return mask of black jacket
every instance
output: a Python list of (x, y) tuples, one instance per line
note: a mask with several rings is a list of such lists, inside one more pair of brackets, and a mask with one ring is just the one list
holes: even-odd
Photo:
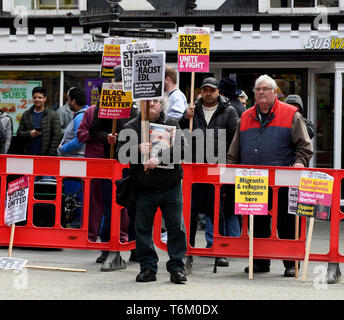
[[(121, 152), (121, 149), (125, 144), (129, 143), (130, 149), (125, 147), (128, 157), (130, 153), (138, 154), (138, 158), (136, 159), (139, 163), (130, 163), (130, 173), (136, 184), (136, 188), (140, 191), (151, 191), (155, 192), (164, 191), (179, 184), (184, 175), (180, 164), (174, 164), (172, 169), (156, 168), (148, 172), (144, 172), (144, 167), (141, 160), (141, 155), (138, 144), (141, 143), (141, 117), (140, 115), (128, 122), (123, 127), (123, 129), (131, 129), (135, 131), (137, 135), (137, 144), (130, 142), (128, 136), (123, 142), (121, 134), (119, 137), (116, 153), (116, 157), (118, 158), (118, 153)], [(171, 118), (165, 118), (163, 112), (159, 118), (154, 123), (175, 126), (179, 129), (178, 120)], [(183, 139), (176, 137), (174, 147), (183, 149), (184, 147)], [(168, 152), (173, 155), (173, 149), (169, 149)], [(177, 130), (177, 135), (182, 133), (178, 130)], [(183, 150), (182, 150), (181, 154), (183, 157)]]
[[(232, 105), (235, 109), (236, 110), (239, 117), (240, 119), (242, 114), (242, 113), (246, 111), (246, 108), (245, 108), (237, 97), (228, 97), (224, 96), (226, 103), (229, 101), (230, 105)], [(227, 100), (228, 98), (228, 101)]]
[[(227, 154), (231, 142), (234, 136), (239, 118), (236, 110), (232, 107), (227, 99), (219, 95), (218, 101), (219, 103), (217, 108), (207, 126), (202, 107), (202, 99), (200, 99), (196, 102), (195, 113), (193, 120), (193, 131), (200, 128), (206, 136), (206, 129), (213, 129), (214, 133), (214, 140), (204, 138), (204, 158), (203, 162), (207, 163), (206, 153), (207, 147), (207, 143), (214, 143), (214, 155), (216, 158), (219, 154), (218, 145), (219, 139), (226, 139), (220, 146), (226, 149), (221, 151), (221, 153)], [(189, 120), (185, 119), (186, 111), (181, 119), (179, 119), (179, 124), (182, 130), (189, 128)], [(192, 145), (192, 162), (197, 162), (196, 151), (196, 142), (193, 138)], [(226, 134), (224, 138), (218, 135), (219, 129), (226, 129)], [(190, 141), (187, 142), (191, 145)]]

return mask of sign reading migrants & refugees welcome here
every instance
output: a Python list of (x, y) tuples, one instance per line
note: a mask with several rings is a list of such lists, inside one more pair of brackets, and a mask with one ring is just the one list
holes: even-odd
[(246, 215), (268, 215), (268, 170), (250, 169), (236, 169), (235, 186), (235, 214)]

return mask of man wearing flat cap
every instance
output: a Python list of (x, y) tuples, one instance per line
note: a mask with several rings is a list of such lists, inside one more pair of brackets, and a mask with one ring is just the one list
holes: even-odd
[[(238, 115), (236, 111), (224, 97), (219, 94), (218, 81), (212, 77), (208, 77), (203, 80), (201, 87), (201, 97), (194, 106), (190, 106), (184, 113), (183, 117), (179, 121), (181, 129), (189, 128), (189, 120), (193, 116), (193, 130), (202, 130), (204, 137), (204, 154), (201, 160), (196, 148), (196, 141), (189, 141), (189, 145), (192, 145), (192, 162), (210, 163), (207, 158), (206, 150), (208, 145), (209, 150), (209, 144), (213, 144), (213, 148), (215, 157), (221, 154), (225, 150), (228, 150), (236, 129), (238, 119)], [(214, 189), (212, 185), (204, 184), (195, 184), (192, 189), (191, 219), (190, 236), (190, 245), (195, 247), (195, 238), (197, 227), (197, 217), (200, 212), (204, 213), (213, 223), (214, 215)], [(230, 226), (237, 230), (240, 235), (240, 229), (239, 222), (236, 216), (232, 215), (236, 219)], [(228, 262), (221, 260), (217, 262), (219, 266), (228, 266)], [(213, 133), (213, 139), (208, 138), (209, 131)], [(226, 136), (220, 136), (224, 131)], [(224, 150), (220, 150), (222, 147)]]
[(222, 78), (219, 83), (219, 88), (220, 94), (227, 98), (232, 106), (235, 108), (238, 114), (239, 118), (240, 118), (242, 113), (246, 111), (245, 107), (244, 107), (239, 98), (239, 96), (242, 92), (243, 91), (237, 89), (237, 84), (235, 80), (230, 78)]

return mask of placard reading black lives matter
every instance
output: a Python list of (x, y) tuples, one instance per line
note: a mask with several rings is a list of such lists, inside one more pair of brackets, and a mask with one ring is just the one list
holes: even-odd
[(148, 53), (138, 54), (134, 55), (133, 60), (133, 100), (146, 100), (158, 98), (162, 98), (164, 91), (165, 65), (165, 52), (158, 52), (156, 53)]

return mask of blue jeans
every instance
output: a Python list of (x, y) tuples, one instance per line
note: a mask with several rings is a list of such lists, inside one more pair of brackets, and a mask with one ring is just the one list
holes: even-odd
[(158, 272), (158, 257), (154, 247), (152, 236), (154, 218), (158, 207), (160, 207), (167, 231), (167, 249), (169, 257), (169, 261), (165, 264), (168, 272), (173, 272), (182, 270), (184, 266), (183, 258), (187, 249), (186, 235), (182, 210), (183, 202), (181, 184), (164, 191), (160, 192), (138, 192), (137, 202), (135, 227), (136, 231), (136, 256), (140, 264), (141, 271), (150, 270), (154, 272)]
[[(239, 216), (232, 214), (233, 215), (229, 215), (224, 218), (224, 228), (223, 236), (235, 237), (239, 237), (241, 234), (241, 229), (239, 221)], [(209, 248), (212, 246), (213, 242), (213, 225), (211, 220), (209, 216), (206, 219), (206, 223), (205, 236), (207, 244), (206, 247)]]

